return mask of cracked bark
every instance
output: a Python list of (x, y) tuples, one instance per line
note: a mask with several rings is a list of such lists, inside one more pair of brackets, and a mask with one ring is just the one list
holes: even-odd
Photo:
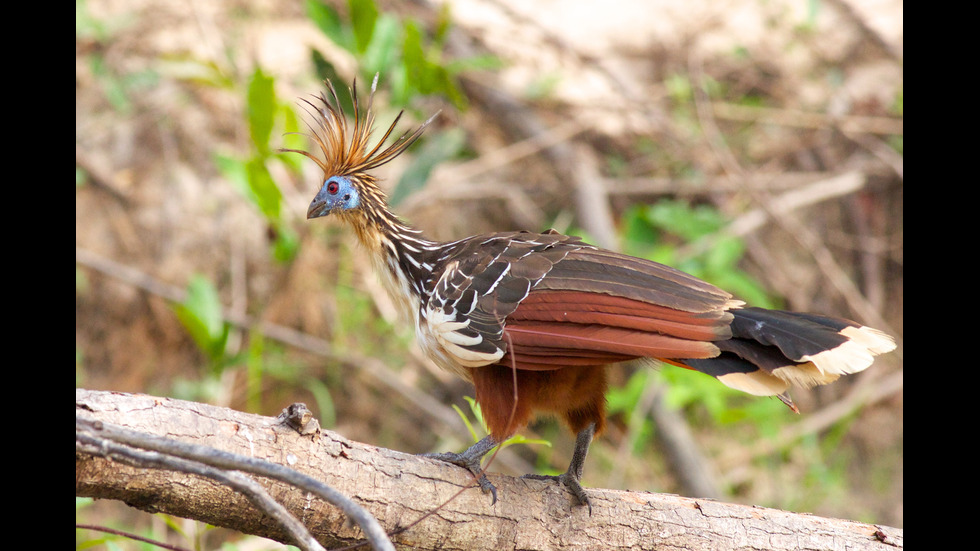
[[(76, 389), (76, 415), (154, 435), (173, 438), (286, 465), (322, 481), (354, 499), (372, 513), (389, 532), (408, 525), (444, 504), (436, 513), (391, 538), (398, 548), (429, 549), (686, 549), (690, 550), (765, 549), (891, 550), (903, 547), (903, 530), (894, 528), (757, 507), (653, 493), (589, 489), (594, 514), (572, 504), (572, 496), (552, 483), (488, 474), (498, 489), (500, 499), (494, 507), (466, 472), (450, 465), (349, 440), (330, 431), (304, 436), (278, 423), (275, 419), (207, 405), (158, 397)], [(209, 480), (167, 471), (136, 468), (76, 452), (76, 495), (121, 500), (141, 510), (164, 512), (283, 541), (285, 532), (233, 491)], [(337, 509), (294, 487), (257, 477), (257, 481), (298, 518), (327, 548), (362, 541), (360, 531)]]

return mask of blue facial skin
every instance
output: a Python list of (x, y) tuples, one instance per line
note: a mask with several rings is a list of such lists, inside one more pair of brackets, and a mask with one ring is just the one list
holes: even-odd
[(339, 176), (333, 176), (325, 181), (323, 185), (312, 201), (308, 210), (307, 218), (310, 219), (325, 216), (336, 210), (349, 210), (359, 206), (359, 195), (357, 189), (347, 177)]

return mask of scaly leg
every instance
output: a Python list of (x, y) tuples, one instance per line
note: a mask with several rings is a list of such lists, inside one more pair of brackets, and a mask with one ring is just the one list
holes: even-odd
[(587, 495), (580, 482), (584, 469), (585, 460), (592, 440), (595, 433), (595, 423), (592, 423), (577, 434), (573, 456), (567, 471), (560, 475), (546, 475), (526, 474), (522, 478), (541, 480), (555, 480), (563, 484), (578, 500), (580, 504), (588, 506), (590, 517), (592, 512), (591, 504)]
[(492, 494), (492, 504), (496, 504), (497, 498), (496, 488), (486, 477), (481, 466), (481, 458), (499, 444), (491, 436), (487, 436), (476, 443), (461, 453), (448, 452), (444, 453), (435, 453), (419, 454), (423, 457), (435, 459), (465, 468), (476, 476), (482, 492)]

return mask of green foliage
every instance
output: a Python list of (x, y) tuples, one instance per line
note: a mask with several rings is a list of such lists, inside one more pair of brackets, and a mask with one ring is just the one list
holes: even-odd
[(715, 208), (704, 205), (694, 205), (678, 200), (664, 200), (652, 205), (636, 206), (625, 213), (623, 223), (623, 242), (627, 253), (664, 263), (701, 278), (729, 291), (752, 305), (771, 308), (775, 303), (756, 280), (739, 268), (738, 264), (744, 255), (744, 242), (738, 238), (724, 235), (722, 231), (728, 221)]
[[(387, 339), (397, 333), (396, 328), (375, 313), (372, 299), (364, 293), (363, 289), (353, 286), (353, 271), (342, 271), (337, 284), (331, 291), (337, 303), (337, 313), (338, 317), (333, 342), (338, 351), (350, 348), (368, 348), (379, 346)], [(380, 354), (382, 350), (372, 350), (372, 355)]]
[[(610, 416), (620, 415), (628, 421), (632, 413), (639, 407), (646, 389), (649, 385), (662, 384), (654, 380), (658, 375), (650, 369), (639, 369), (628, 378), (626, 385), (610, 388), (606, 393), (607, 405), (607, 413)], [(649, 420), (644, 420), (634, 440), (635, 452), (651, 440), (653, 436), (653, 426)]]
[(694, 92), (692, 84), (689, 78), (684, 75), (675, 73), (668, 76), (663, 82), (668, 94), (675, 103), (682, 104), (692, 103), (694, 99)]
[[(468, 404), (472, 415), (483, 431), (477, 431), (467, 414), (462, 411), (462, 409), (455, 405), (452, 406), (463, 421), (470, 433), (474, 443), (481, 439), (489, 433), (482, 414), (482, 409), (475, 399), (465, 395), (464, 398)], [(520, 434), (516, 434), (506, 440), (498, 446), (501, 449), (514, 445), (524, 444), (525, 445), (543, 445), (551, 448), (551, 441), (540, 439), (530, 439)], [(492, 456), (494, 450), (490, 450), (484, 458)]]
[(482, 410), (479, 404), (472, 398), (468, 396), (463, 396), (467, 402), (473, 415), (482, 428), (482, 432), (478, 432), (464, 411), (454, 404), (452, 407), (460, 417), (466, 426), (474, 442), (478, 441), (487, 434), (487, 431), (482, 414)]
[(775, 460), (785, 461), (789, 455), (804, 456), (808, 458), (805, 469), (797, 479), (797, 486), (785, 496), (787, 502), (786, 507), (792, 510), (809, 510), (835, 502), (841, 504), (849, 498), (851, 490), (848, 484), (848, 472), (858, 460), (848, 446), (842, 446), (843, 438), (849, 430), (852, 419), (847, 419), (832, 427), (825, 435), (809, 434), (794, 443), (792, 450), (788, 450)]
[(269, 151), (268, 145), (274, 122), (274, 115), (277, 110), (277, 103), (274, 86), (274, 79), (260, 68), (256, 68), (248, 85), (247, 96), (247, 119), (253, 146), (257, 149), (258, 153), (267, 155)]
[[(443, 7), (436, 25), (436, 32), (429, 37), (418, 22), (411, 19), (399, 20), (396, 16), (380, 12), (373, 0), (348, 0), (346, 21), (333, 7), (315, 0), (306, 0), (307, 14), (317, 27), (333, 42), (353, 55), (363, 76), (370, 81), (376, 73), (385, 75), (386, 85), (390, 87), (392, 104), (400, 106), (408, 105), (411, 99), (420, 95), (441, 95), (459, 109), (465, 109), (467, 102), (455, 81), (456, 75), (468, 69), (497, 67), (500, 63), (493, 57), (479, 57), (463, 60), (446, 60), (443, 55), (444, 43), (450, 21), (447, 4)], [(331, 64), (319, 52), (314, 52), (314, 61), (324, 78), (336, 79), (337, 75)]]
[(372, 39), (378, 18), (379, 14), (378, 10), (373, 1), (359, 0), (350, 0), (348, 4), (355, 42), (356, 50), (361, 53), (365, 53), (372, 44)]
[[(636, 206), (624, 214), (621, 226), (625, 252), (669, 265), (706, 280), (755, 305), (772, 308), (774, 302), (765, 292), (761, 284), (738, 267), (745, 252), (742, 240), (722, 234), (728, 220), (716, 209), (707, 205), (693, 205), (681, 200), (663, 200), (651, 205)], [(711, 377), (689, 370), (664, 365), (661, 370), (642, 369), (633, 374), (623, 387), (610, 390), (607, 395), (609, 413), (627, 415), (637, 407), (647, 385), (661, 385), (666, 387), (665, 398), (669, 407), (708, 413), (713, 422), (723, 425), (749, 419), (764, 432), (774, 428), (784, 416), (781, 412), (787, 409), (777, 400), (756, 398), (727, 387)], [(641, 447), (653, 432), (648, 422), (641, 429), (641, 437), (636, 444)]]
[[(349, 0), (344, 17), (332, 7), (312, 0), (306, 3), (308, 16), (326, 36), (355, 56), (363, 74), (370, 82), (376, 73), (383, 73), (392, 92), (387, 99), (402, 106), (420, 94), (442, 94), (460, 107), (466, 104), (451, 77), (469, 65), (443, 62), (441, 52), (449, 17), (440, 18), (435, 37), (427, 36), (415, 21), (404, 21), (380, 11), (373, 0)], [(277, 153), (278, 148), (303, 149), (305, 138), (295, 134), (301, 127), (295, 111), (276, 97), (275, 77), (258, 67), (249, 77), (243, 91), (250, 146), (248, 154), (216, 154), (213, 159), (220, 172), (265, 219), (275, 240), (271, 252), (276, 261), (287, 262), (294, 258), (300, 241), (286, 218), (283, 195), (270, 170), (270, 162), (284, 162), (290, 170), (299, 171), (301, 156)], [(232, 365), (243, 364), (247, 374), (247, 403), (257, 410), (263, 389), (268, 387), (270, 377), (299, 384), (314, 395), (324, 426), (333, 423), (333, 402), (326, 385), (303, 375), (301, 370), (282, 361), (257, 333), (250, 334), (250, 347), (237, 355), (227, 354), (228, 335), (214, 332), (215, 317), (201, 304), (194, 302), (179, 307), (182, 322), (207, 358), (215, 375)], [(403, 350), (405, 339), (391, 338), (395, 328), (376, 315), (368, 297), (356, 290), (352, 274), (343, 272), (332, 291), (337, 300), (339, 317), (333, 342), (339, 351), (347, 347), (376, 347), (380, 341)], [(434, 166), (461, 151), (466, 137), (460, 129), (432, 136), (429, 142), (423, 142), (393, 193), (397, 201), (423, 186)], [(171, 69), (189, 78), (205, 80), (208, 85), (236, 88), (233, 81), (218, 77), (222, 73), (180, 61), (170, 64)], [(314, 51), (314, 60), (323, 75), (342, 83), (331, 64)], [(199, 386), (187, 385), (182, 391), (208, 395), (217, 384), (213, 379), (202, 381)], [(342, 85), (337, 87), (344, 109), (350, 114), (352, 104)], [(374, 349), (371, 353), (382, 358), (386, 351)], [(348, 333), (344, 328), (358, 328)]]
[(246, 92), (246, 115), (250, 138), (250, 153), (244, 157), (216, 154), (214, 158), (216, 165), (223, 175), (265, 218), (274, 238), (271, 252), (274, 259), (284, 263), (294, 258), (299, 246), (299, 239), (296, 232), (286, 221), (283, 215), (283, 196), (268, 167), (271, 161), (282, 162), (295, 171), (299, 162), (296, 155), (283, 155), (276, 152), (278, 148), (270, 144), (275, 129), (279, 126), (284, 134), (285, 147), (296, 148), (301, 147), (299, 136), (294, 135), (299, 129), (299, 121), (293, 109), (278, 100), (275, 91), (274, 78), (258, 67), (250, 77)]
[(339, 268), (335, 282), (326, 292), (333, 296), (336, 302), (336, 321), (333, 325), (331, 344), (339, 353), (348, 350), (366, 350), (369, 355), (382, 359), (391, 359), (393, 364), (401, 363), (401, 359), (415, 336), (413, 327), (405, 325), (394, 325), (377, 313), (373, 301), (358, 282), (361, 275), (353, 268), (352, 251), (347, 248), (339, 248), (337, 255)]
[(220, 370), (226, 359), (225, 354), (230, 328), (224, 319), (220, 297), (211, 282), (201, 275), (194, 275), (187, 288), (187, 295), (183, 303), (173, 306), (177, 317), (207, 359), (214, 370)]
[(706, 412), (714, 423), (725, 425), (747, 421), (763, 434), (774, 434), (781, 423), (792, 413), (782, 402), (775, 398), (750, 396), (740, 391), (729, 388), (712, 377), (694, 371), (672, 367), (666, 367), (656, 373), (656, 384), (666, 384), (668, 389), (666, 397), (668, 407), (689, 410), (695, 409)]

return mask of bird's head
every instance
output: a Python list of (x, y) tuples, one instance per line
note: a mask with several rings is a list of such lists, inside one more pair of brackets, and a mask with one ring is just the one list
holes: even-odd
[(385, 194), (370, 171), (392, 160), (417, 140), (434, 116), (413, 131), (407, 131), (385, 149), (381, 149), (394, 130), (402, 114), (398, 115), (383, 137), (371, 148), (369, 143), (374, 121), (372, 102), (378, 79), (375, 75), (366, 109), (361, 112), (357, 95), (356, 80), (350, 90), (354, 113), (353, 125), (348, 124), (332, 82), (326, 82), (329, 95), (322, 93), (311, 101), (303, 99), (314, 123), (308, 121), (309, 137), (319, 148), (319, 154), (293, 149), (283, 150), (302, 154), (317, 163), (323, 174), (321, 186), (308, 209), (307, 218), (311, 219), (333, 214), (343, 214), (350, 222), (375, 220), (386, 211)]
[(354, 179), (350, 176), (335, 175), (326, 179), (309, 206), (307, 218), (311, 219), (327, 215), (336, 211), (348, 211), (359, 208), (361, 205), (359, 188), (364, 188), (364, 182), (358, 179)]

